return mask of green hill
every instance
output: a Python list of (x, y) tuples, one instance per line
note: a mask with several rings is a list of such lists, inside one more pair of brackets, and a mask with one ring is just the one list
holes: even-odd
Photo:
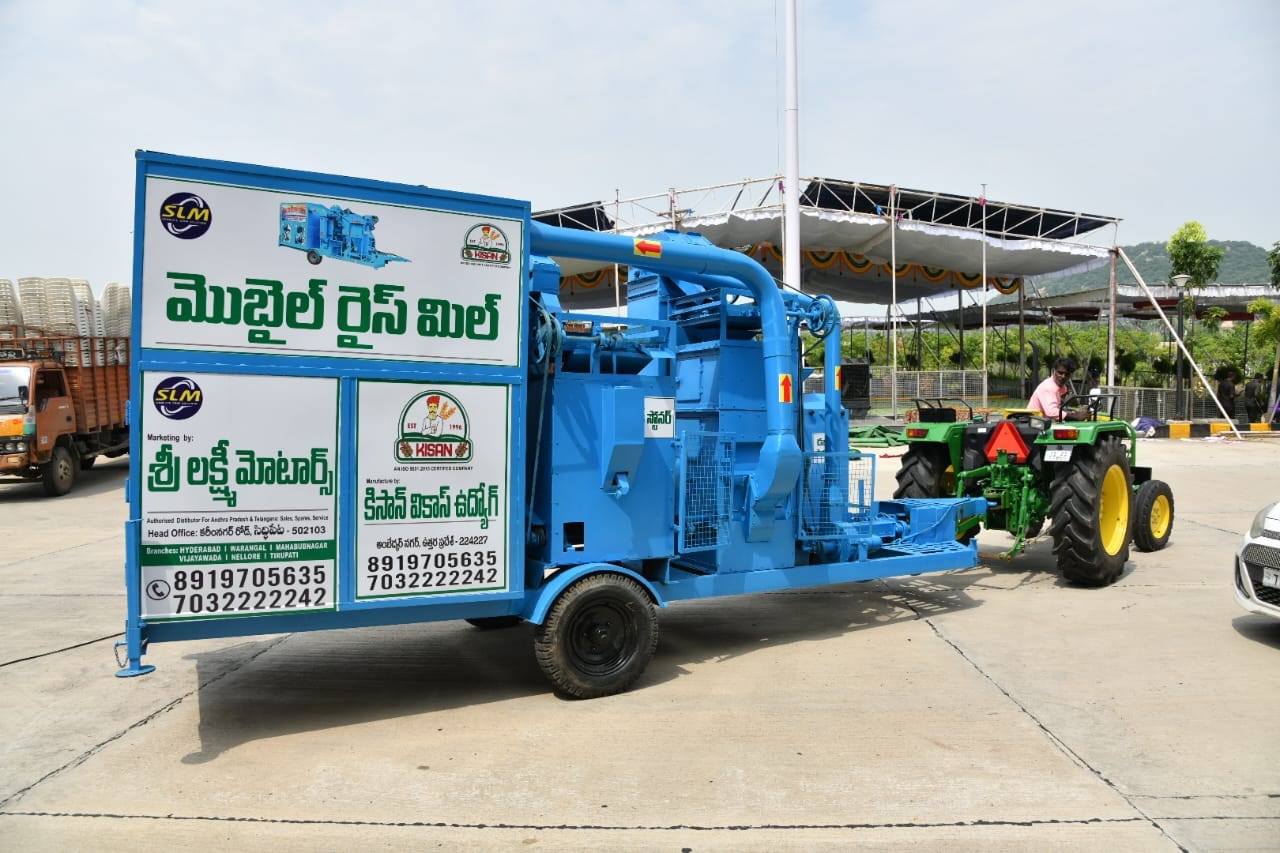
[[(1212, 245), (1220, 247), (1225, 251), (1219, 269), (1218, 283), (1227, 285), (1238, 284), (1267, 284), (1270, 280), (1270, 267), (1267, 260), (1267, 250), (1250, 243), (1241, 241), (1208, 241)], [(1145, 242), (1121, 247), (1147, 284), (1152, 285), (1167, 283), (1170, 272), (1170, 265), (1165, 243)], [(1034, 283), (1046, 295), (1058, 295), (1107, 286), (1110, 269), (1103, 267), (1089, 272), (1060, 278), (1038, 278)], [(1117, 266), (1117, 279), (1120, 284), (1137, 284), (1126, 265), (1121, 260)]]

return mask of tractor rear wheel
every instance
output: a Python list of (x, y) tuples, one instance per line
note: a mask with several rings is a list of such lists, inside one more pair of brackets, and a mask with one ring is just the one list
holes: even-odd
[(893, 498), (924, 498), (953, 497), (955, 493), (955, 478), (949, 452), (945, 445), (933, 443), (916, 443), (909, 446), (904, 455), (900, 469), (896, 475), (897, 483)]
[(1058, 466), (1051, 489), (1050, 514), (1052, 525), (1053, 549), (1059, 569), (1067, 580), (1083, 586), (1100, 587), (1113, 583), (1122, 573), (1133, 537), (1131, 505), (1132, 478), (1126, 449), (1116, 437), (1104, 437), (1094, 446), (1080, 445), (1075, 448), (1072, 461)]
[(1140, 551), (1149, 552), (1160, 550), (1165, 547), (1170, 537), (1174, 519), (1174, 502), (1171, 490), (1167, 483), (1157, 480), (1151, 480), (1140, 485), (1134, 496), (1134, 544)]
[(544, 623), (535, 629), (534, 643), (537, 660), (544, 673), (558, 691), (574, 698), (593, 698), (620, 693), (632, 685), (641, 675), (657, 650), (658, 622), (654, 605), (645, 589), (634, 579), (614, 573), (587, 575), (573, 583), (556, 598)]
[[(933, 443), (916, 443), (908, 447), (896, 477), (898, 483), (893, 498), (925, 498), (954, 497), (956, 493), (955, 469), (951, 462), (949, 450), (945, 445)], [(976, 525), (957, 535), (957, 540), (967, 544), (980, 531)]]

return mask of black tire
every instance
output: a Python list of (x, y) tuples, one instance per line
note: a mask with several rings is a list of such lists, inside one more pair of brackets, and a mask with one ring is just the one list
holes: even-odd
[(954, 496), (954, 473), (948, 473), (951, 466), (949, 451), (945, 445), (934, 443), (917, 443), (909, 445), (904, 455), (900, 469), (896, 475), (897, 485), (893, 498), (933, 498)]
[(82, 455), (80, 458), (80, 470), (85, 471), (92, 469), (97, 460), (97, 456), (86, 456)]
[(507, 616), (485, 617), (469, 618), (464, 620), (478, 629), (487, 631), (504, 629), (516, 626), (520, 624), (524, 621), (520, 616), (514, 615), (505, 615)]
[(1174, 519), (1174, 499), (1170, 488), (1164, 481), (1150, 480), (1139, 487), (1134, 496), (1134, 531), (1133, 538), (1135, 547), (1144, 552), (1158, 551), (1165, 547), (1171, 535)]
[(42, 478), (45, 493), (50, 496), (59, 496), (67, 494), (73, 487), (76, 475), (76, 463), (71, 453), (67, 448), (59, 446), (53, 449), (50, 461), (42, 467)]
[[(955, 475), (948, 448), (944, 444), (932, 443), (917, 443), (909, 446), (904, 455), (901, 467), (896, 475), (898, 485), (895, 489), (894, 498), (934, 498), (955, 496)], [(978, 534), (980, 528), (975, 526), (957, 536), (957, 540), (966, 544)]]
[(1126, 449), (1116, 437), (1104, 437), (1093, 447), (1082, 445), (1075, 448), (1072, 461), (1058, 466), (1052, 484), (1050, 510), (1052, 525), (1053, 549), (1059, 569), (1068, 581), (1084, 586), (1099, 587), (1109, 585), (1119, 578), (1127, 561), (1133, 536), (1131, 501), (1132, 478)]
[(574, 698), (594, 698), (621, 693), (640, 677), (655, 653), (658, 635), (657, 615), (654, 606), (645, 589), (633, 579), (615, 574), (596, 574), (579, 579), (562, 592), (553, 604), (544, 623), (536, 628), (534, 639), (535, 652), (540, 667), (558, 692)]
[(309, 263), (313, 265), (318, 265), (322, 262), (322, 257), (319, 252), (313, 249), (314, 250), (308, 250), (306, 257)]

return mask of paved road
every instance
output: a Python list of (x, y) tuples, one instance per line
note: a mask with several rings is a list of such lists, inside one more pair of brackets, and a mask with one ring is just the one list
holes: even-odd
[[(1137, 554), (1119, 583), (1101, 591), (1063, 586), (1045, 541), (1012, 563), (998, 559), (1009, 538), (984, 532), (982, 566), (948, 574), (678, 604), (662, 613), (659, 653), (639, 685), (627, 694), (585, 703), (553, 696), (533, 660), (528, 626), (492, 633), (448, 623), (159, 645), (146, 658), (159, 669), (144, 678), (116, 679), (112, 648), (122, 626), (126, 458), (96, 467), (67, 498), (45, 499), (36, 485), (0, 485), (5, 544), (0, 570), (0, 845), (11, 850), (241, 849), (306, 850), (461, 848), (475, 849), (782, 850), (921, 847), (966, 850), (1275, 850), (1280, 840), (1280, 621), (1244, 614), (1231, 601), (1231, 552), (1258, 507), (1280, 495), (1280, 440), (1143, 442), (1139, 452), (1175, 492), (1178, 519), (1170, 547), (1159, 554)], [(888, 497), (898, 460), (881, 458), (876, 492)]]

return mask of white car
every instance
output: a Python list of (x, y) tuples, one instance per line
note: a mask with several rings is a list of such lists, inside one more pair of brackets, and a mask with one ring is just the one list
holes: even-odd
[(1280, 617), (1280, 501), (1265, 507), (1257, 514), (1236, 555), (1235, 578), (1235, 597), (1240, 606), (1252, 613)]

